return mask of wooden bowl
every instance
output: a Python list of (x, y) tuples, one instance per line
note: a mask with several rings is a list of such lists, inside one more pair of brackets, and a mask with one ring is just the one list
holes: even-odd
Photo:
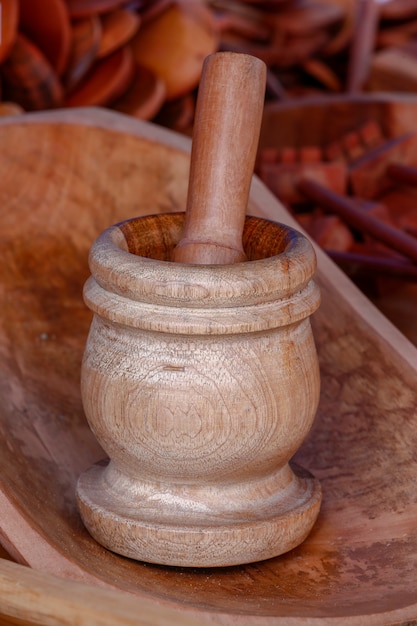
[[(417, 442), (417, 351), (369, 302), (318, 248), (318, 278), (323, 304), (312, 318), (321, 369), (322, 394), (314, 427), (295, 459), (321, 480), (324, 498), (317, 525), (304, 543), (284, 556), (247, 566), (201, 570), (144, 565), (106, 551), (91, 538), (80, 521), (75, 502), (75, 485), (79, 474), (103, 455), (86, 423), (81, 404), (79, 384), (81, 359), (91, 317), (82, 300), (82, 286), (89, 273), (87, 258), (91, 243), (105, 227), (130, 217), (182, 209), (186, 203), (190, 141), (169, 131), (108, 110), (64, 110), (0, 120), (0, 173), (2, 196), (1, 332), (1, 391), (0, 430), (3, 443), (0, 459), (0, 540), (16, 560), (32, 567), (34, 571), (0, 560), (0, 614), (46, 623), (86, 615), (91, 623), (136, 624), (148, 617), (148, 624), (216, 623), (247, 626), (348, 624), (377, 626), (410, 621), (417, 619), (416, 450)], [(255, 177), (248, 212), (294, 225), (290, 215)]]

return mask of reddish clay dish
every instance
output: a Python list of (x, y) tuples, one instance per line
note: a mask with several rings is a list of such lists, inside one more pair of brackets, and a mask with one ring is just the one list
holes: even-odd
[(73, 18), (78, 18), (105, 13), (118, 8), (125, 3), (125, 0), (66, 0), (70, 17)]
[(4, 0), (1, 5), (1, 14), (2, 18), (1, 29), (0, 52), (0, 62), (2, 62), (7, 56), (16, 37), (18, 29), (19, 4), (18, 0)]
[(166, 95), (166, 87), (162, 80), (155, 75), (152, 71), (146, 68), (136, 65), (133, 80), (125, 93), (111, 105), (111, 109), (145, 120), (152, 120), (160, 110), (164, 103)]
[(2, 75), (4, 82), (4, 98), (15, 102), (28, 111), (56, 108), (62, 104), (63, 96), (62, 86), (56, 73), (42, 52), (27, 38), (23, 34), (19, 33), (7, 58), (2, 66)]
[(100, 45), (102, 29), (100, 20), (98, 16), (93, 15), (88, 17), (72, 21), (71, 45), (68, 62), (63, 79), (67, 92), (70, 92), (82, 79), (92, 67), (96, 59), (98, 50)]
[(42, 0), (42, 8), (40, 8), (39, 3), (29, 0), (20, 0), (19, 4), (20, 10), (20, 29), (25, 34), (36, 44), (46, 57), (58, 75), (62, 75), (67, 63), (70, 49), (71, 33), (71, 28), (67, 5), (64, 0)]
[(99, 48), (97, 54), (97, 58), (103, 58), (129, 42), (137, 32), (140, 26), (140, 16), (132, 11), (120, 9), (104, 15), (100, 18), (102, 29), (102, 34)]
[(123, 94), (130, 84), (134, 71), (134, 64), (132, 54), (130, 48), (124, 47), (94, 65), (91, 71), (68, 97), (65, 102), (66, 106), (71, 107), (107, 105)]

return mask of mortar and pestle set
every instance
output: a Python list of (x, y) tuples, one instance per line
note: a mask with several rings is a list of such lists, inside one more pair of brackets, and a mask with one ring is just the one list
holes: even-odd
[(306, 238), (288, 226), (245, 215), (262, 117), (266, 68), (261, 60), (244, 54), (216, 53), (205, 60), (198, 98), (186, 212), (137, 217), (108, 228), (93, 244), (90, 254), (91, 276), (85, 285), (84, 298), (94, 315), (84, 355), (81, 378), (83, 404), (89, 424), (111, 461), (94, 465), (78, 478), (77, 499), (83, 522), (93, 537), (106, 548), (130, 558), (166, 565), (208, 567), (236, 565), (266, 559), (291, 550), (306, 538), (317, 517), (321, 501), (321, 485), (308, 471), (288, 463), (310, 430), (318, 404), (320, 383), (318, 362), (309, 317), (319, 307), (319, 290), (311, 279), (315, 269), (315, 252)]

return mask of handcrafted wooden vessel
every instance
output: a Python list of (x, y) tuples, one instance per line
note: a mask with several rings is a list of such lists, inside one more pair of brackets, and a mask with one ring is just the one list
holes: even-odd
[[(134, 216), (183, 210), (186, 198), (190, 144), (185, 138), (119, 114), (96, 109), (33, 114), (0, 122), (2, 208), (1, 212), (2, 262), (0, 269), (1, 299), (1, 377), (0, 540), (14, 559), (30, 568), (0, 560), (0, 615), (29, 622), (58, 623), (88, 615), (90, 624), (217, 623), (225, 625), (400, 624), (417, 618), (416, 460), (417, 430), (417, 351), (367, 300), (320, 250), (316, 250), (322, 303), (312, 318), (321, 371), (321, 394), (315, 425), (294, 459), (317, 476), (323, 486), (323, 503), (315, 528), (302, 545), (282, 556), (255, 564), (218, 569), (186, 569), (147, 565), (113, 554), (97, 544), (83, 527), (75, 502), (75, 485), (80, 473), (104, 456), (85, 420), (80, 397), (80, 364), (92, 315), (82, 301), (82, 287), (89, 274), (86, 256), (95, 237), (110, 225)], [(291, 224), (291, 217), (257, 179), (253, 181), (249, 213)]]
[(319, 368), (309, 317), (319, 305), (319, 290), (311, 279), (315, 269), (315, 254), (307, 238), (286, 226), (256, 218), (245, 219), (263, 112), (266, 71), (263, 61), (249, 55), (224, 52), (206, 57), (200, 82), (192, 148), (186, 212), (134, 218), (107, 229), (92, 246), (89, 259), (92, 275), (84, 289), (85, 302), (94, 313), (83, 360), (81, 378), (83, 406), (88, 422), (109, 457), (108, 465), (97, 464), (81, 475), (76, 489), (80, 512), (88, 531), (104, 546), (120, 554), (153, 563), (200, 567), (228, 566), (267, 559), (290, 550), (303, 541), (317, 519), (322, 493), (318, 481), (301, 468), (293, 470), (288, 463), (312, 426), (319, 398)]
[(293, 471), (287, 464), (312, 426), (319, 397), (319, 369), (309, 318), (319, 305), (319, 290), (311, 280), (315, 267), (315, 254), (307, 239), (292, 229), (256, 218), (247, 220), (244, 236), (249, 262), (202, 267), (168, 261), (182, 231), (183, 214), (165, 214), (127, 221), (104, 232), (93, 246), (89, 257), (93, 273), (85, 288), (85, 301), (95, 314), (83, 360), (82, 377), (83, 406), (93, 431), (111, 459), (108, 466), (96, 465), (79, 478), (77, 493), (82, 519), (91, 533), (101, 544), (125, 556), (160, 564), (207, 567), (242, 564), (276, 556), (302, 543), (316, 521), (321, 501), (321, 489), (317, 480), (298, 467)]

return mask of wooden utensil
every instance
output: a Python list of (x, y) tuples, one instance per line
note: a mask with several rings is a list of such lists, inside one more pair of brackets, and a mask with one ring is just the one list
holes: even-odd
[[(77, 498), (81, 516), (89, 532), (100, 544), (120, 554), (153, 563), (194, 567), (228, 566), (269, 558), (290, 550), (303, 541), (316, 521), (322, 497), (319, 482), (305, 470), (288, 466), (289, 459), (306, 436), (314, 418), (320, 387), (318, 364), (309, 318), (319, 305), (319, 291), (311, 279), (315, 269), (315, 255), (306, 238), (282, 225), (254, 218), (245, 219), (263, 109), (266, 69), (261, 60), (245, 55), (223, 52), (205, 59), (197, 107), (185, 225), (179, 241), (183, 215), (158, 215), (129, 220), (104, 231), (92, 246), (89, 259), (92, 274), (84, 289), (85, 302), (94, 314), (81, 369), (82, 398), (87, 419), (110, 458), (107, 466), (94, 465), (81, 475), (77, 485)], [(260, 372), (270, 391), (258, 383)]]
[[(312, 534), (293, 552), (266, 562), (223, 570), (190, 570), (150, 566), (119, 557), (99, 547), (83, 528), (75, 505), (74, 490), (79, 474), (104, 455), (85, 421), (80, 399), (79, 370), (91, 317), (81, 299), (82, 287), (88, 275), (87, 256), (92, 242), (105, 227), (133, 216), (185, 207), (189, 172), (190, 140), (163, 129), (105, 110), (64, 110), (0, 120), (0, 153), (2, 260), (0, 267), (1, 319), (1, 390), (0, 431), (3, 444), (0, 459), (0, 537), (14, 558), (34, 569), (0, 563), (0, 615), (46, 623), (88, 614), (92, 622), (136, 624), (145, 618), (150, 602), (160, 622), (170, 610), (174, 625), (182, 613), (200, 624), (221, 620), (226, 625), (322, 626), (324, 620), (331, 624), (378, 626), (415, 620), (417, 615), (415, 591), (417, 582), (416, 483), (417, 350), (389, 323), (320, 249), (316, 249), (322, 304), (312, 318), (321, 367), (322, 393), (314, 429), (297, 454), (295, 460), (319, 475), (324, 494), (321, 516)], [(254, 177), (249, 204), (249, 213), (298, 226), (272, 194)], [(134, 183), (126, 186), (126, 171)], [(404, 110), (396, 123), (404, 123)]]
[(194, 129), (189, 188), (183, 237), (173, 252), (173, 260), (179, 262), (224, 264), (243, 261), (246, 257), (242, 247), (242, 234), (258, 143), (263, 109), (266, 78), (266, 65), (257, 58), (236, 53), (224, 52), (210, 56), (205, 61), (199, 91)]
[(417, 260), (417, 240), (410, 235), (392, 227), (390, 225), (358, 208), (350, 198), (346, 198), (311, 180), (303, 179), (298, 184), (298, 188), (308, 199), (327, 211), (333, 212), (342, 217), (345, 222), (391, 247), (394, 250), (416, 262)]

